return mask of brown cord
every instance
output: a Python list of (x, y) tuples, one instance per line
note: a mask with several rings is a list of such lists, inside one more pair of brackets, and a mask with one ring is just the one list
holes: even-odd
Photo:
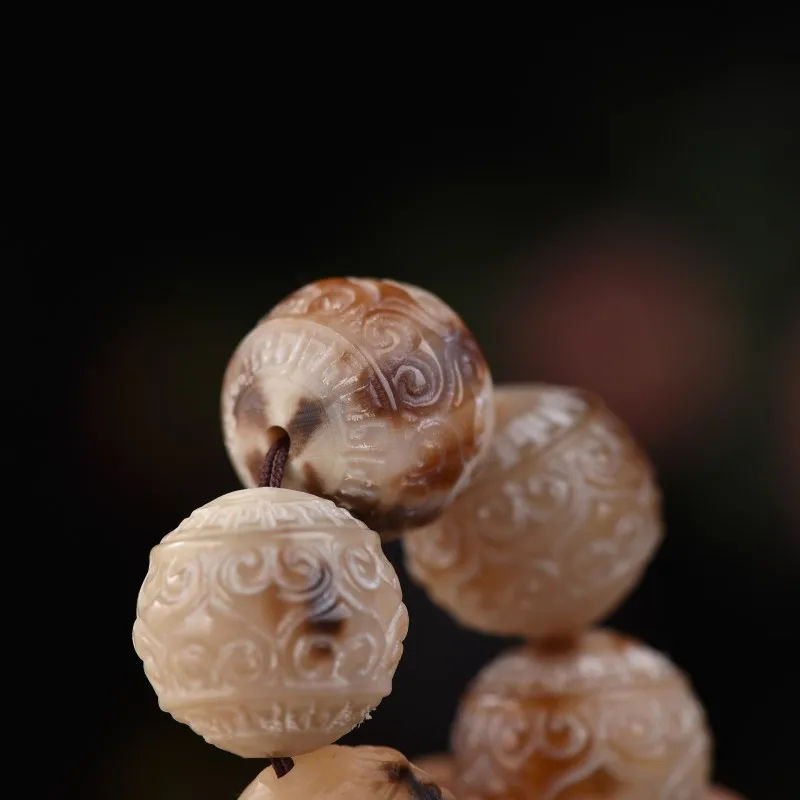
[[(259, 488), (280, 488), (283, 479), (290, 446), (290, 439), (288, 435), (284, 435), (271, 446), (266, 455), (260, 477)], [(267, 767), (272, 766), (278, 779), (284, 776), (294, 768), (294, 760), (289, 757), (276, 757), (267, 759)]]
[(267, 759), (268, 762), (267, 767), (272, 766), (278, 779), (283, 777), (291, 771), (295, 766), (292, 758), (286, 757), (279, 757)]
[(259, 485), (260, 488), (280, 488), (283, 479), (290, 446), (290, 439), (288, 435), (284, 435), (274, 443), (267, 453), (262, 468)]

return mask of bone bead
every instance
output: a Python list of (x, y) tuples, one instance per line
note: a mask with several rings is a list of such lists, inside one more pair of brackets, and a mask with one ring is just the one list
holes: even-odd
[(662, 537), (660, 494), (649, 462), (625, 428), (595, 395), (571, 389), (534, 384), (497, 387), (495, 394), (497, 426), (489, 457), (471, 485), (437, 521), (404, 537), (405, 562), (411, 577), (423, 586), (434, 601), (464, 625), (491, 634), (531, 637), (548, 636), (576, 631), (610, 613), (638, 582)]
[(683, 675), (665, 656), (640, 643), (608, 630), (591, 630), (571, 642), (525, 645), (503, 653), (480, 672), (462, 699), (451, 737), (457, 772), (456, 796), (474, 795), (485, 800), (645, 800), (708, 800), (710, 764), (710, 739), (703, 710)]
[(492, 382), (488, 366), (476, 342), (459, 317), (438, 298), (419, 288), (386, 280), (339, 278), (319, 281), (297, 291), (272, 310), (242, 341), (228, 365), (222, 388), (222, 418), (225, 443), (237, 475), (245, 486), (256, 487), (267, 450), (285, 431), (292, 440), (283, 486), (333, 499), (386, 538), (433, 519), (467, 483), (488, 446), (493, 426)]
[(295, 769), (279, 780), (271, 768), (264, 770), (245, 790), (238, 800), (375, 800), (380, 797), (389, 800), (454, 800), (453, 795), (445, 788), (436, 786), (429, 775), (412, 764), (397, 751), (389, 748), (364, 746), (356, 747), (330, 746), (297, 758)]
[(408, 620), (397, 575), (383, 553), (378, 536), (330, 501), (286, 489), (247, 489), (227, 494), (198, 509), (151, 551), (149, 571), (140, 592), (133, 632), (134, 645), (162, 708), (216, 746), (245, 757), (291, 756), (330, 744), (362, 721), (391, 690), (392, 678), (402, 653)]

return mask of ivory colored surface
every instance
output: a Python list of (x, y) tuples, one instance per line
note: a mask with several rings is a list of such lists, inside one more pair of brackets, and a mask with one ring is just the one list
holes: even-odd
[(527, 645), (506, 651), (482, 670), (464, 696), (451, 735), (457, 770), (456, 796), (476, 795), (484, 800), (677, 800), (707, 800), (710, 769), (710, 738), (702, 708), (684, 677), (666, 657), (638, 642), (606, 629), (586, 632), (570, 644)]
[(553, 386), (530, 384), (500, 386), (495, 390), (496, 432), (486, 463), (469, 487), (437, 521), (404, 537), (405, 562), (412, 578), (426, 588), (432, 600), (465, 625), (489, 634), (540, 637), (577, 631), (609, 613), (637, 583), (662, 537), (660, 494), (649, 462), (625, 428), (598, 398), (586, 392)]
[(139, 595), (132, 640), (163, 709), (218, 747), (245, 757), (290, 756), (330, 744), (363, 720), (391, 690), (392, 678), (401, 654), (409, 620), (395, 571), (383, 554), (378, 536), (330, 501), (286, 489), (248, 489), (226, 494), (197, 510), (152, 550), (148, 573)]
[(224, 439), (235, 470), (245, 486), (256, 486), (267, 450), (285, 430), (290, 435), (291, 445), (283, 486), (331, 498), (381, 534), (389, 537), (429, 521), (465, 486), (489, 443), (493, 426), (492, 382), (489, 369), (478, 345), (459, 317), (437, 297), (416, 287), (385, 280), (335, 278), (312, 283), (289, 296), (266, 316), (240, 344), (229, 364), (224, 378), (221, 403)]
[(410, 763), (402, 754), (390, 748), (365, 746), (357, 747), (330, 746), (296, 759), (295, 769), (279, 780), (271, 768), (264, 770), (245, 790), (239, 800), (352, 800), (432, 800), (439, 796), (444, 800), (454, 800), (453, 795), (441, 786), (441, 795), (437, 795), (430, 776)]
[(414, 762), (417, 767), (423, 770), (433, 779), (435, 783), (441, 787), (446, 788), (452, 791), (455, 787), (455, 765), (453, 757), (448, 754), (432, 754), (416, 758)]

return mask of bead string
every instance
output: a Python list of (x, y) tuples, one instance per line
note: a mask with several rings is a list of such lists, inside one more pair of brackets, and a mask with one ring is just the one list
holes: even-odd
[(291, 441), (287, 433), (274, 443), (268, 451), (265, 458), (261, 472), (259, 488), (280, 488), (283, 479)]
[(290, 757), (275, 757), (266, 759), (267, 763), (267, 769), (270, 765), (274, 770), (277, 778), (282, 778), (292, 770), (295, 765), (293, 759)]
[[(258, 488), (280, 488), (284, 476), (290, 445), (290, 439), (288, 435), (284, 435), (271, 446), (266, 455), (262, 469)], [(292, 757), (274, 757), (267, 759), (267, 767), (272, 766), (278, 779), (284, 776), (295, 767)]]

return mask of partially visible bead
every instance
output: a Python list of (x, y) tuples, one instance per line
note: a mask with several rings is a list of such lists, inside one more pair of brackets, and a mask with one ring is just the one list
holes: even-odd
[(244, 486), (257, 486), (265, 454), (278, 438), (288, 432), (291, 448), (283, 485), (332, 499), (383, 536), (390, 537), (430, 521), (465, 487), (489, 444), (493, 426), (492, 382), (489, 368), (473, 336), (453, 310), (435, 296), (419, 288), (387, 280), (340, 278), (319, 281), (300, 289), (274, 308), (242, 341), (228, 365), (222, 388), (222, 421), (225, 442), (234, 467)]
[(500, 655), (480, 672), (462, 699), (451, 740), (457, 769), (456, 796), (475, 795), (485, 800), (573, 800), (580, 797), (613, 800), (707, 800), (710, 769), (710, 738), (703, 709), (683, 675), (665, 656), (636, 641), (607, 630), (591, 630), (570, 641), (527, 644)]
[(468, 488), (437, 521), (404, 537), (405, 562), (411, 577), (425, 588), (433, 600), (466, 626), (491, 634), (530, 637), (553, 636), (578, 630), (608, 614), (637, 583), (662, 537), (660, 494), (649, 461), (625, 428), (596, 396), (577, 390), (536, 384), (500, 386), (495, 391), (497, 426), (490, 453), (481, 471)]
[(240, 490), (223, 496), (197, 510), (151, 551), (149, 571), (139, 594), (133, 641), (162, 709), (218, 747), (245, 757), (289, 757), (330, 744), (361, 722), (391, 690), (392, 677), (401, 655), (409, 621), (396, 573), (384, 555), (377, 535), (332, 502), (294, 491), (273, 488)]
[(272, 769), (265, 769), (240, 795), (239, 800), (374, 800), (379, 797), (394, 800), (454, 800), (453, 795), (446, 788), (437, 786), (430, 776), (412, 764), (399, 752), (390, 748), (364, 746), (356, 747), (330, 746), (296, 758), (296, 768), (279, 780)]
[(417, 757), (414, 762), (418, 768), (423, 770), (441, 787), (454, 790), (456, 781), (455, 778), (455, 764), (452, 756), (448, 754), (433, 754), (424, 756)]

